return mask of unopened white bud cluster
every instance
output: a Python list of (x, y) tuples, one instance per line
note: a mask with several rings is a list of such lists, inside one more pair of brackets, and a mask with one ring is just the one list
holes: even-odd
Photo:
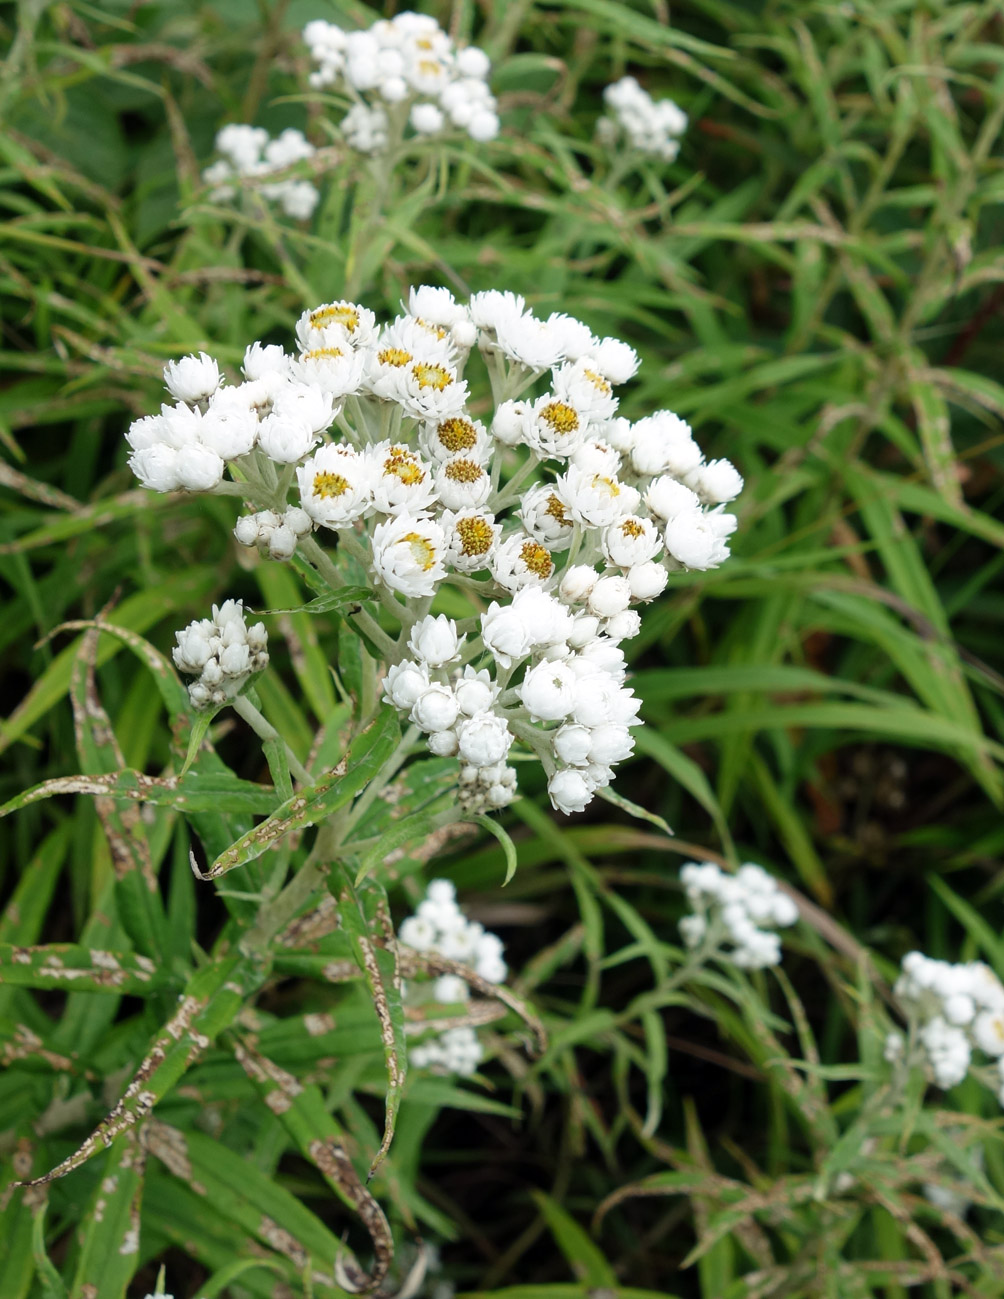
[(317, 67), (309, 79), (314, 88), (336, 87), (354, 100), (340, 127), (347, 144), (361, 153), (379, 154), (409, 126), (417, 136), (440, 136), (452, 130), (465, 132), (475, 141), (487, 141), (499, 134), (497, 104), (488, 87), (490, 64), (486, 53), (474, 46), (458, 48), (432, 17), (408, 11), (373, 24), (368, 30), (348, 32), (325, 20), (311, 21), (302, 34)]
[(201, 709), (222, 705), (237, 695), (252, 675), (263, 670), (268, 662), (266, 630), (261, 622), (247, 626), (241, 601), (228, 600), (219, 606), (213, 605), (211, 618), (194, 621), (177, 633), (173, 659), (179, 670), (199, 678), (188, 687), (192, 705)]
[[(223, 478), (228, 461), (256, 511), (237, 520), (237, 540), (277, 559), (288, 559), (312, 528), (338, 533), (339, 548), (367, 578), (401, 631), (392, 651), (385, 645), (384, 697), (426, 735), (432, 753), (459, 758), (459, 802), (466, 811), (491, 811), (512, 801), (517, 783), (508, 753), (515, 742), (532, 750), (545, 768), (552, 806), (565, 813), (580, 812), (613, 778), (613, 767), (631, 754), (639, 704), (628, 684), (622, 642), (639, 634), (642, 607), (662, 593), (672, 574), (708, 570), (725, 561), (736, 519), (724, 506), (741, 491), (742, 478), (727, 460), (705, 460), (688, 423), (667, 409), (632, 422), (618, 414), (617, 388), (633, 377), (640, 363), (632, 347), (561, 313), (538, 318), (517, 295), (491, 290), (459, 303), (446, 288), (412, 288), (402, 315), (382, 326), (364, 305), (339, 300), (305, 312), (297, 323), (295, 354), (256, 341), (245, 352), (242, 383), (225, 384), (215, 361), (204, 353), (173, 362), (164, 374), (176, 403), (130, 426), (131, 466), (144, 484), (157, 490), (236, 491)], [(476, 347), (495, 407), (484, 422), (471, 415), (467, 374)], [(428, 611), (443, 585), (474, 597), (470, 617), (458, 621)]]
[(232, 202), (237, 192), (233, 182), (240, 180), (255, 180), (254, 191), (269, 201), (278, 204), (286, 215), (297, 220), (309, 220), (320, 198), (319, 190), (309, 181), (292, 177), (270, 181), (265, 178), (313, 157), (315, 150), (298, 128), (288, 128), (272, 139), (264, 128), (243, 124), (229, 124), (221, 129), (216, 136), (215, 147), (221, 157), (203, 170), (202, 179), (213, 188), (209, 197), (215, 202)]
[[(943, 1089), (959, 1084), (970, 1070), (973, 1050), (978, 1049), (996, 1060), (999, 1075), (998, 1100), (1004, 1106), (1004, 986), (996, 974), (983, 962), (953, 963), (930, 958), (915, 950), (903, 958), (900, 975), (894, 987), (894, 994), (917, 1029), (917, 1039), (923, 1063), (936, 1084)], [(886, 1059), (895, 1060), (901, 1056), (905, 1045), (901, 1034), (893, 1033), (886, 1039)]]
[(780, 964), (781, 941), (774, 929), (792, 926), (798, 918), (798, 909), (793, 899), (781, 891), (775, 879), (760, 866), (752, 863), (743, 864), (733, 876), (714, 864), (690, 862), (681, 869), (681, 880), (694, 913), (680, 920), (681, 934), (687, 947), (695, 948), (706, 941), (716, 945), (722, 942), (731, 944), (726, 957), (739, 968), (761, 969)]
[(633, 77), (628, 76), (606, 87), (602, 95), (610, 116), (602, 116), (597, 123), (597, 134), (600, 142), (609, 148), (626, 145), (640, 153), (653, 156), (665, 162), (673, 162), (679, 154), (679, 140), (688, 126), (688, 117), (671, 99), (653, 100)]
[[(468, 966), (489, 983), (501, 984), (509, 973), (503, 957), (503, 944), (497, 935), (484, 930), (483, 926), (466, 918), (456, 901), (454, 885), (447, 880), (433, 880), (428, 886), (425, 899), (419, 904), (416, 913), (403, 921), (398, 932), (399, 942), (421, 954), (438, 955)], [(409, 1063), (420, 1068), (431, 1068), (464, 1076), (472, 1076), (483, 1057), (483, 1048), (473, 1027), (462, 1025), (450, 1028), (409, 1050)], [(453, 1005), (469, 1000), (468, 984), (458, 975), (447, 974), (425, 982), (408, 981), (405, 996), (410, 1005), (434, 1003)]]

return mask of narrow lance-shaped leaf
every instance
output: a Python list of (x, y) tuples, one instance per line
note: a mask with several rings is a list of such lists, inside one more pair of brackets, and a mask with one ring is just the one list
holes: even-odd
[(313, 1162), (340, 1200), (357, 1215), (370, 1236), (374, 1251), (374, 1265), (371, 1273), (366, 1273), (346, 1248), (339, 1254), (335, 1270), (339, 1285), (351, 1292), (374, 1290), (385, 1277), (393, 1258), (393, 1241), (388, 1222), (379, 1204), (362, 1182), (346, 1152), (342, 1130), (329, 1112), (320, 1089), (314, 1084), (303, 1084), (254, 1050), (248, 1040), (241, 1040), (234, 1047), (236, 1057), (270, 1109), (275, 1113), (303, 1155)]
[(190, 773), (183, 777), (153, 777), (128, 768), (118, 772), (95, 776), (83, 775), (54, 778), (31, 788), (0, 806), (0, 817), (50, 797), (85, 794), (98, 797), (149, 803), (174, 808), (185, 815), (204, 812), (266, 814), (275, 808), (276, 796), (271, 787), (243, 780), (223, 770)]
[(35, 988), (101, 992), (145, 996), (172, 983), (171, 975), (144, 955), (95, 949), (85, 946), (69, 944), (55, 944), (36, 947), (25, 947), (2, 943), (0, 947), (0, 986), (18, 986)]
[(259, 825), (244, 835), (218, 856), (209, 869), (199, 878), (214, 879), (261, 856), (277, 841), (290, 832), (319, 823), (352, 800), (373, 778), (392, 751), (398, 735), (398, 723), (394, 711), (388, 708), (382, 710), (371, 726), (358, 737), (342, 760), (312, 785), (297, 792)]
[(394, 935), (385, 890), (374, 880), (364, 881), (357, 890), (348, 871), (343, 868), (329, 878), (329, 887), (338, 899), (340, 924), (351, 940), (354, 955), (367, 981), (380, 1024), (388, 1086), (385, 1102), (385, 1118), (382, 1142), (370, 1168), (370, 1177), (387, 1154), (392, 1140), (407, 1071), (407, 1052), (401, 990), (401, 978)]
[(156, 1103), (164, 1097), (219, 1033), (231, 1024), (240, 1012), (247, 995), (264, 981), (266, 970), (238, 954), (221, 958), (197, 973), (189, 983), (174, 1014), (150, 1044), (142, 1062), (118, 1103), (78, 1149), (48, 1173), (23, 1184), (31, 1186), (51, 1181), (66, 1175), (147, 1116)]
[(90, 1299), (99, 1295), (103, 1299), (123, 1299), (139, 1262), (140, 1228), (140, 1211), (145, 1165), (145, 1154), (135, 1129), (122, 1134), (114, 1143), (101, 1180), (95, 1189), (90, 1206), (81, 1226), (80, 1253), (69, 1299)]
[[(120, 916), (130, 938), (140, 952), (152, 957), (161, 957), (166, 947), (166, 917), (151, 859), (150, 848), (138, 806), (100, 794), (95, 800), (95, 808), (109, 847), (116, 881), (116, 899)], [(99, 634), (94, 627), (84, 634), (73, 664), (70, 691), (78, 753), (85, 775), (116, 773), (126, 766), (110, 721), (98, 695), (95, 668)]]

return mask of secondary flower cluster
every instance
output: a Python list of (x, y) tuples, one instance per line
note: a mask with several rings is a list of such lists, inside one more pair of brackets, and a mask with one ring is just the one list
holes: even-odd
[[(216, 361), (204, 353), (169, 364), (164, 377), (175, 402), (130, 426), (131, 466), (144, 484), (156, 490), (214, 491), (245, 496), (253, 510), (236, 521), (237, 540), (281, 560), (299, 550), (330, 584), (369, 582), (382, 607), (383, 628), (371, 626), (385, 661), (384, 697), (426, 735), (432, 753), (460, 758), (460, 803), (473, 812), (502, 807), (514, 796), (516, 779), (507, 757), (515, 741), (532, 750), (544, 766), (552, 805), (566, 813), (582, 810), (631, 751), (639, 704), (628, 685), (621, 643), (641, 630), (641, 606), (662, 594), (671, 573), (709, 570), (725, 560), (736, 518), (724, 509), (743, 481), (729, 461), (706, 461), (686, 421), (664, 409), (633, 422), (619, 415), (617, 388), (635, 375), (639, 360), (632, 348), (561, 313), (539, 318), (514, 294), (487, 290), (461, 304), (445, 289), (425, 286), (411, 290), (403, 315), (382, 326), (364, 305), (338, 300), (305, 312), (297, 323), (295, 353), (256, 341), (245, 352), (242, 383), (226, 384)], [(469, 371), (477, 348), (495, 407), (482, 421), (469, 409)], [(444, 585), (471, 598), (470, 616), (457, 620), (429, 610)], [(310, 534), (311, 528), (338, 534), (337, 567)]]
[[(483, 979), (494, 984), (502, 984), (508, 973), (501, 940), (478, 923), (467, 919), (456, 902), (454, 885), (446, 880), (433, 880), (428, 886), (425, 899), (420, 903), (415, 914), (402, 922), (398, 934), (399, 942), (421, 954), (439, 955), (469, 966)], [(483, 1057), (483, 1049), (474, 1029), (467, 1025), (457, 1025), (410, 1049), (408, 1062), (417, 1067), (431, 1067), (463, 1076), (472, 1076)], [(408, 982), (405, 995), (410, 1005), (426, 1005), (430, 1002), (448, 1005), (463, 1003), (469, 999), (468, 984), (457, 975), (445, 974), (428, 983)]]
[(212, 618), (194, 621), (177, 633), (173, 659), (179, 670), (199, 678), (188, 687), (192, 705), (201, 709), (221, 705), (237, 695), (252, 675), (263, 670), (268, 662), (266, 630), (261, 622), (247, 626), (241, 601), (227, 600), (220, 606), (212, 605)]
[(316, 151), (299, 129), (288, 128), (272, 139), (264, 128), (241, 124), (231, 124), (221, 128), (216, 137), (216, 150), (223, 156), (202, 171), (203, 180), (214, 187), (209, 196), (215, 202), (230, 202), (236, 197), (235, 180), (254, 179), (256, 192), (269, 201), (277, 203), (285, 214), (293, 219), (306, 220), (312, 215), (320, 196), (316, 187), (309, 181), (294, 178), (266, 181), (265, 177), (283, 171), (313, 156)]
[(602, 116), (597, 123), (597, 134), (600, 142), (609, 148), (626, 145), (630, 148), (668, 163), (675, 160), (679, 152), (679, 139), (687, 129), (688, 117), (671, 99), (653, 100), (633, 77), (628, 76), (606, 87), (602, 95), (610, 116)]
[(488, 87), (490, 64), (486, 53), (474, 46), (458, 48), (433, 18), (409, 11), (375, 23), (368, 30), (347, 32), (324, 19), (308, 23), (302, 34), (317, 67), (309, 79), (314, 88), (337, 87), (354, 101), (340, 126), (349, 145), (363, 154), (382, 153), (395, 138), (400, 139), (408, 123), (417, 135), (437, 136), (452, 130), (464, 131), (477, 142), (493, 139), (500, 129), (496, 102)]
[(798, 909), (793, 899), (780, 890), (775, 880), (760, 866), (751, 863), (743, 864), (733, 876), (711, 863), (690, 862), (681, 869), (681, 879), (694, 913), (680, 920), (681, 934), (687, 947), (695, 948), (705, 942), (714, 943), (727, 942), (732, 946), (727, 956), (732, 963), (741, 968), (760, 969), (778, 965), (781, 959), (781, 940), (773, 930), (792, 926), (798, 918)]
[[(948, 1088), (960, 1083), (970, 1070), (973, 1050), (977, 1048), (997, 1060), (999, 1101), (1004, 1106), (1004, 986), (994, 972), (981, 961), (956, 964), (930, 958), (915, 950), (904, 957), (894, 992), (915, 1029), (922, 1062), (939, 1087)], [(886, 1040), (886, 1058), (894, 1061), (901, 1056), (905, 1046), (903, 1036), (893, 1032)]]

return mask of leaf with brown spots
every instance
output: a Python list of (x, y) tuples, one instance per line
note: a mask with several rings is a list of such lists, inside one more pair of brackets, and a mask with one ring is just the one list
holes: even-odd
[(124, 1299), (130, 1282), (140, 1264), (140, 1212), (146, 1156), (135, 1129), (122, 1134), (114, 1143), (80, 1229), (80, 1252), (71, 1293), (73, 1297), (86, 1294), (88, 1285), (103, 1299)]
[(0, 986), (15, 986), (144, 996), (170, 986), (174, 982), (169, 971), (157, 967), (148, 957), (128, 952), (111, 952), (74, 944), (54, 944), (36, 947), (23, 947), (2, 943), (0, 947)]

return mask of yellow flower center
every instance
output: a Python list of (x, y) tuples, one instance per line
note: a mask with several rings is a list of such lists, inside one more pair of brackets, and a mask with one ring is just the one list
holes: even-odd
[(452, 481), (460, 483), (477, 483), (484, 475), (484, 470), (476, 461), (465, 459), (456, 459), (447, 464), (445, 470), (445, 476)]
[(309, 320), (312, 327), (320, 329), (333, 322), (340, 324), (351, 333), (355, 331), (359, 324), (359, 317), (358, 310), (352, 304), (341, 302), (320, 308), (310, 314)]
[(432, 363), (418, 362), (411, 369), (420, 389), (431, 387), (439, 391), (445, 390), (453, 381), (453, 377), (445, 367)]
[(644, 528), (640, 520), (633, 518), (628, 518), (621, 525), (621, 531), (623, 536), (627, 538), (638, 538), (644, 534)]
[(418, 64), (419, 70), (423, 76), (434, 77), (438, 77), (442, 75), (442, 66), (438, 61), (431, 59), (421, 59)]
[(520, 550), (520, 557), (528, 570), (543, 580), (549, 577), (554, 568), (549, 551), (545, 547), (534, 541), (527, 541)]
[(609, 395), (612, 391), (610, 383), (604, 379), (601, 375), (589, 369), (584, 369), (583, 374), (598, 391), (605, 395)]
[(396, 446), (390, 449), (390, 453), (384, 462), (383, 469), (384, 474), (396, 476), (405, 486), (414, 486), (422, 482), (425, 477), (425, 473), (413, 455), (404, 448)]
[(420, 317), (415, 317), (415, 322), (424, 329), (433, 334), (440, 340), (444, 339), (447, 335), (447, 331), (444, 327), (431, 323)]
[(308, 360), (329, 359), (337, 359), (343, 355), (343, 351), (336, 347), (323, 347), (309, 350), (302, 355), (302, 359)]
[(436, 559), (435, 547), (428, 539), (415, 532), (406, 533), (401, 539), (402, 542), (408, 544), (413, 558), (418, 566), (424, 571), (430, 571)]
[(490, 550), (493, 540), (493, 530), (491, 526), (483, 517), (469, 517), (458, 520), (456, 524), (456, 531), (461, 540), (462, 553), (467, 556), (478, 556), (486, 554)]
[(397, 368), (402, 367), (410, 363), (413, 359), (412, 355), (404, 349), (390, 347), (379, 351), (377, 359), (382, 364)]
[(567, 516), (566, 508), (562, 501), (553, 493), (549, 495), (545, 509), (545, 514), (554, 519), (560, 526), (572, 527), (572, 522)]
[(315, 475), (313, 483), (313, 493), (320, 498), (335, 498), (339, 497), (349, 490), (351, 485), (342, 475), (329, 471), (324, 471)]
[(616, 481), (608, 477), (597, 474), (592, 478), (592, 487), (598, 491), (605, 491), (606, 495), (612, 498), (619, 496), (620, 492), (620, 486)]
[(441, 422), (437, 430), (437, 437), (441, 445), (452, 453), (468, 450), (475, 446), (477, 439), (477, 431), (473, 423), (461, 417), (454, 417)]
[(564, 435), (577, 431), (579, 427), (579, 418), (577, 413), (571, 406), (558, 401), (547, 404), (540, 412), (540, 418), (556, 433)]

